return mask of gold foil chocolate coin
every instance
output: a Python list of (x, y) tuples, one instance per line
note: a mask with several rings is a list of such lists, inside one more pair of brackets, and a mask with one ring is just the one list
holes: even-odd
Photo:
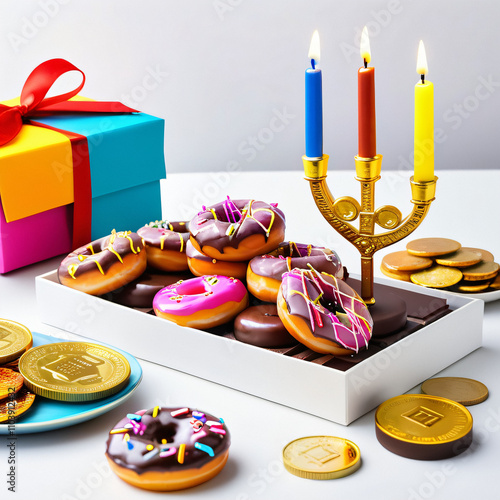
[(496, 259), (494, 259), (494, 255), (490, 252), (486, 250), (477, 248), (469, 247), (462, 247), (463, 250), (472, 251), (481, 255), (481, 260), (486, 261), (492, 262)]
[(490, 280), (482, 281), (475, 282), (475, 281), (470, 282), (462, 280), (457, 286), (459, 292), (470, 293), (477, 293), (486, 290), (490, 287)]
[(478, 404), (484, 401), (488, 398), (488, 388), (482, 383), (473, 379), (458, 377), (440, 377), (426, 380), (422, 385), (421, 389), (424, 394), (442, 397), (455, 401), (463, 405), (468, 406)]
[(469, 447), (472, 441), (472, 417), (468, 410), (460, 404), (445, 398), (429, 395), (409, 394), (395, 397), (386, 401), (379, 406), (375, 414), (376, 432), (377, 439), (387, 450), (404, 457), (422, 460), (433, 460), (449, 458), (461, 453)]
[(411, 277), (412, 271), (397, 271), (389, 269), (385, 266), (383, 262), (382, 263), (380, 267), (380, 268), (383, 274), (388, 277), (399, 280), (404, 281), (411, 282)]
[(446, 288), (459, 282), (462, 278), (462, 272), (458, 269), (450, 267), (436, 265), (430, 268), (411, 274), (411, 281), (416, 284), (427, 287), (440, 288)]
[(465, 250), (462, 248), (457, 251), (450, 254), (444, 255), (436, 258), (436, 263), (440, 265), (455, 267), (459, 267), (459, 268), (471, 266), (478, 263), (482, 261), (481, 254), (473, 251)]
[(39, 346), (31, 349), (22, 356), (19, 362), (19, 369), (25, 380), (25, 385), (35, 394), (60, 401), (79, 402), (100, 399), (111, 395), (122, 389), (130, 376), (130, 366), (126, 358), (121, 354), (105, 346), (84, 342), (61, 342)]
[(496, 290), (500, 290), (500, 275), (497, 275), (495, 279), (490, 283), (490, 287)]
[(381, 263), (387, 270), (398, 271), (418, 271), (430, 267), (433, 263), (432, 259), (409, 254), (407, 251), (396, 251), (398, 252), (393, 252), (384, 256)]
[(454, 240), (443, 238), (422, 238), (415, 240), (409, 242), (406, 247), (408, 253), (423, 257), (434, 257), (451, 253), (461, 249), (461, 244)]
[(6, 319), (0, 319), (0, 366), (18, 358), (28, 349), (32, 346), (33, 340), (30, 330), (22, 324)]
[(462, 270), (464, 279), (468, 281), (476, 281), (481, 280), (492, 279), (496, 277), (500, 268), (499, 264), (495, 262), (481, 262), (477, 264), (469, 267)]
[(312, 436), (296, 439), (283, 448), (283, 460), (285, 468), (291, 473), (302, 478), (323, 480), (334, 479), (347, 476), (358, 470), (361, 464), (361, 457), (359, 447), (349, 440), (331, 436)]
[(19, 391), (23, 385), (23, 378), (21, 374), (13, 370), (6, 368), (1, 367), (0, 370), (0, 400), (7, 398), (11, 394), (15, 393)]
[(35, 394), (31, 393), (24, 386), (19, 392), (8, 398), (0, 401), (0, 423), (14, 423), (20, 415), (26, 412), (32, 405), (35, 399)]

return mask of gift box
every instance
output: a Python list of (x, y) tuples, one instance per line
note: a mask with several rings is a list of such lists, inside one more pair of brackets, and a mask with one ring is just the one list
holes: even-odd
[[(20, 99), (5, 102), (0, 108), (0, 140), (5, 143), (0, 146), (0, 273), (5, 272), (64, 253), (108, 234), (113, 230), (134, 230), (150, 221), (161, 217), (160, 180), (165, 177), (164, 152), (164, 120), (133, 110), (118, 103), (102, 103), (73, 95), (81, 86), (70, 94), (64, 94), (63, 104), (42, 98), (37, 108), (28, 109), (24, 103), (34, 91), (29, 87), (25, 93), (27, 82)], [(14, 135), (11, 139), (5, 132), (16, 120)], [(64, 60), (63, 71), (77, 69)]]

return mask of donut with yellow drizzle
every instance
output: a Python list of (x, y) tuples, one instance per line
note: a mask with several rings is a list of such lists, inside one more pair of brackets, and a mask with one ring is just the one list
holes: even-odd
[(284, 240), (285, 230), (285, 217), (282, 211), (277, 208), (277, 204), (269, 204), (261, 201), (251, 200), (232, 200), (228, 197), (224, 201), (210, 207), (205, 207), (189, 222), (190, 240), (196, 250), (214, 259), (222, 261), (237, 262), (247, 261), (256, 256), (267, 253), (275, 249)]
[(143, 238), (146, 248), (147, 258), (149, 266), (163, 271), (172, 272), (184, 271), (188, 269), (188, 265), (186, 253), (186, 244), (189, 238), (188, 225), (186, 221), (171, 222), (167, 221), (154, 221), (136, 231), (138, 235)]
[(343, 281), (327, 273), (320, 273), (312, 268), (309, 270), (295, 269), (283, 275), (277, 301), (278, 314), (289, 333), (299, 341), (316, 352), (338, 355), (352, 354), (367, 347), (372, 334), (373, 321), (367, 307), (357, 293)]
[(246, 277), (248, 261), (238, 262), (231, 262), (218, 260), (207, 256), (195, 249), (192, 243), (188, 240), (186, 247), (186, 253), (189, 269), (195, 276), (214, 275), (222, 275), (239, 279), (243, 281)]
[(61, 284), (84, 292), (93, 295), (101, 295), (117, 289), (127, 284), (135, 279), (145, 271), (147, 264), (147, 258), (143, 240), (138, 234), (128, 231), (117, 232), (113, 230), (111, 235), (97, 240), (79, 248), (69, 254), (61, 263), (58, 270), (58, 278)]

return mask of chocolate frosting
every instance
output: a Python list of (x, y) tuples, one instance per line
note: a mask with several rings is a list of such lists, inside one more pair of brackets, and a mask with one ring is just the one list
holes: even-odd
[(144, 243), (142, 238), (138, 234), (129, 231), (117, 232), (113, 230), (112, 234), (94, 241), (73, 251), (62, 261), (58, 270), (58, 276), (62, 275), (65, 277), (71, 276), (75, 278), (88, 271), (95, 270), (96, 266), (102, 269), (103, 275), (113, 265), (120, 261), (123, 256), (132, 253), (139, 254), (144, 248)]
[(243, 342), (261, 347), (270, 347), (275, 348), (289, 346), (297, 344), (297, 340), (289, 334), (278, 315), (276, 304), (262, 304), (247, 308), (236, 317), (234, 323), (234, 334), (236, 339)]
[(320, 274), (314, 270), (307, 271), (295, 269), (284, 274), (281, 285), (281, 291), (286, 303), (289, 314), (300, 317), (309, 323), (313, 336), (329, 340), (343, 347), (357, 352), (368, 345), (372, 333), (373, 321), (367, 307), (355, 291), (343, 281), (324, 273)]
[(199, 212), (189, 223), (190, 232), (202, 249), (207, 245), (216, 249), (221, 253), (225, 247), (237, 248), (241, 241), (253, 234), (262, 234), (267, 238), (271, 230), (281, 231), (284, 236), (285, 226), (285, 217), (282, 211), (276, 205), (254, 200), (232, 200), (228, 199), (211, 207), (203, 207), (203, 211)]
[[(124, 429), (128, 431), (109, 435), (107, 442), (106, 453), (117, 465), (130, 469), (139, 474), (149, 471), (179, 471), (191, 468), (200, 468), (211, 460), (210, 449), (215, 458), (226, 451), (230, 444), (230, 435), (227, 428), (220, 419), (208, 414), (187, 408), (187, 412), (178, 416), (172, 416), (171, 412), (177, 412), (179, 408), (157, 408), (148, 410), (142, 415), (138, 412), (120, 420), (115, 426), (114, 430)], [(179, 451), (182, 444), (186, 445), (183, 463), (178, 460)], [(195, 443), (200, 443), (201, 449), (196, 448)], [(169, 457), (159, 455), (172, 453)], [(153, 417), (156, 409), (158, 414)]]
[(167, 222), (162, 221), (141, 227), (136, 233), (143, 238), (146, 245), (157, 248), (167, 250), (171, 250), (185, 252), (186, 248), (186, 244), (189, 238), (188, 222)]
[(249, 264), (251, 269), (255, 274), (280, 281), (283, 273), (296, 268), (303, 269), (309, 269), (309, 264), (319, 272), (325, 272), (339, 278), (343, 278), (343, 268), (339, 257), (336, 252), (327, 248), (292, 242), (282, 242), (276, 250), (265, 255), (254, 257)]

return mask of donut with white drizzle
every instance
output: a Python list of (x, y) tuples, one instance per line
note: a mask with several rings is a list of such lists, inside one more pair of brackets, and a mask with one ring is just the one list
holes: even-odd
[(204, 254), (217, 260), (241, 262), (274, 250), (284, 240), (285, 228), (285, 217), (282, 211), (277, 208), (277, 204), (269, 204), (261, 201), (251, 200), (232, 200), (228, 197), (224, 201), (210, 207), (206, 207), (190, 221), (189, 228), (191, 235), (190, 239), (194, 247)]
[(321, 353), (326, 353), (340, 355), (351, 354), (367, 347), (372, 334), (373, 321), (366, 305), (355, 291), (343, 281), (326, 273), (319, 273), (312, 268), (309, 270), (297, 269), (284, 273), (277, 300), (278, 313), (289, 333), (312, 350)]
[(188, 408), (165, 408), (157, 406), (151, 409), (139, 411), (128, 415), (119, 421), (109, 433), (106, 449), (106, 456), (113, 471), (125, 481), (140, 488), (159, 491), (179, 490), (197, 485), (210, 479), (219, 473), (227, 461), (230, 443), (230, 434), (223, 420), (207, 413)]
[(145, 271), (147, 264), (147, 258), (143, 240), (139, 235), (130, 231), (117, 232), (113, 230), (111, 235), (101, 238), (77, 249), (70, 253), (61, 263), (58, 269), (58, 278), (61, 284), (84, 292), (93, 295), (101, 295), (117, 289), (129, 283), (138, 277)]

